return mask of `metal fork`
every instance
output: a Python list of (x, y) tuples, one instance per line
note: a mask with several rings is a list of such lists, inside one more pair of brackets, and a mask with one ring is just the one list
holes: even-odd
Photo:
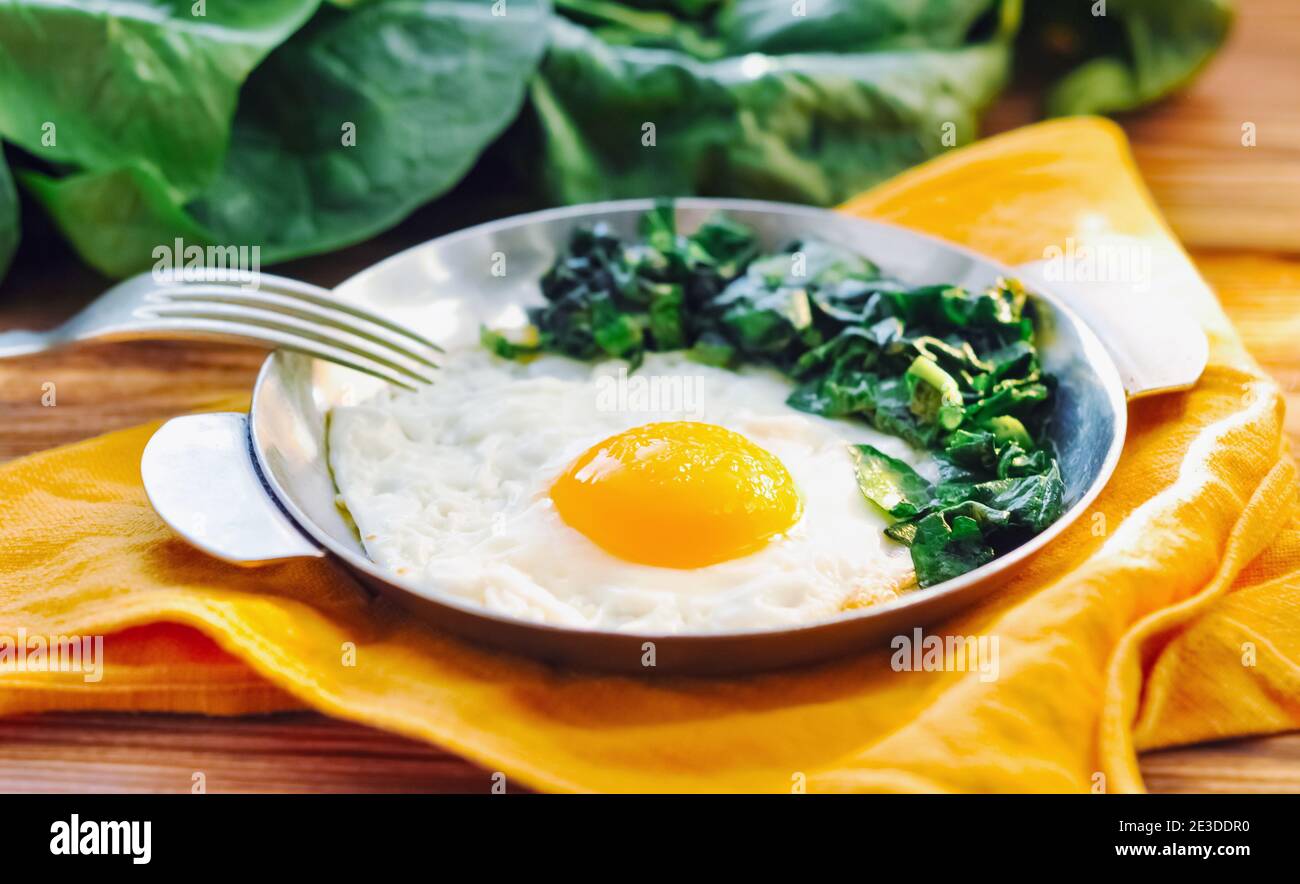
[(433, 382), (433, 371), (438, 367), (433, 354), (443, 352), (434, 342), (381, 316), (337, 298), (328, 289), (271, 274), (221, 270), (193, 280), (174, 274), (143, 273), (114, 286), (65, 323), (49, 331), (0, 331), (0, 359), (51, 350), (79, 342), (96, 340), (173, 339), (262, 344), (292, 350), (360, 371), (408, 389)]

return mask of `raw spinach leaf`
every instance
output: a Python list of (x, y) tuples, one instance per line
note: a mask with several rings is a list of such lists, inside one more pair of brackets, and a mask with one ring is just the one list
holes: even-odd
[(216, 241), (212, 233), (199, 225), (176, 204), (173, 190), (153, 167), (134, 164), (113, 170), (85, 173), (57, 178), (33, 172), (20, 173), (21, 180), (72, 244), (84, 261), (107, 275), (117, 277), (127, 276), (147, 268), (157, 247), (171, 244), (178, 236), (188, 244), (208, 244)]
[[(821, 51), (786, 55), (738, 55), (705, 62), (683, 51), (613, 45), (570, 21), (554, 20), (550, 48), (532, 87), (532, 107), (541, 135), (539, 179), (555, 202), (570, 203), (648, 194), (729, 194), (829, 205), (943, 150), (945, 132), (962, 144), (975, 136), (977, 113), (999, 92), (1008, 75), (1009, 47), (1003, 39), (945, 48), (922, 48), (850, 54)], [(534, 148), (520, 145), (531, 159)]]
[(955, 48), (965, 43), (981, 17), (1001, 14), (1001, 0), (922, 0), (913, 3), (896, 0), (807, 0), (804, 15), (792, 15), (788, 0), (732, 0), (719, 16), (718, 27), (729, 54), (756, 52), (776, 54), (811, 52), (837, 52), (850, 53), (931, 47)]
[(250, 71), (315, 13), (319, 0), (236, 0), (206, 4), (203, 16), (195, 15), (193, 0), (86, 0), (77, 4), (24, 0), (0, 3), (0, 135), (50, 163), (91, 170), (107, 170), (135, 164), (150, 167), (181, 199), (194, 194), (216, 176), (228, 142), (238, 94)]
[(698, 17), (718, 3), (697, 3), (692, 7), (683, 8), (683, 4), (675, 4), (677, 8), (669, 10), (636, 7), (650, 4), (622, 3), (611, 0), (555, 0), (555, 7), (592, 30), (604, 42), (611, 45), (649, 47), (679, 50), (699, 58), (717, 58), (725, 52), (722, 42), (711, 35), (710, 30)]
[[(333, 249), (373, 236), (456, 183), (517, 113), (527, 81), (544, 47), (545, 0), (513, 0), (504, 16), (493, 15), (491, 3), (455, 0), (433, 3), (387, 0), (347, 12), (327, 7), (254, 73), (243, 92), (228, 156), (215, 182), (193, 201), (183, 206), (150, 167), (138, 163), (56, 179), (33, 175), (34, 190), (85, 259), (108, 274), (122, 275), (148, 267), (151, 248), (181, 234), (198, 242), (261, 246), (264, 264)], [(104, 229), (108, 217), (116, 229)]]
[(1025, 5), (1025, 22), (1016, 47), (1024, 67), (1044, 70), (1049, 74), (1065, 74), (1047, 95), (1046, 108), (1050, 115), (1112, 113), (1127, 111), (1161, 99), (1186, 84), (1223, 44), (1232, 23), (1232, 8), (1228, 0), (1111, 0), (1099, 16), (1094, 2), (1062, 3), (1057, 0), (1029, 0)]
[[(458, 0), (429, 3), (388, 0), (344, 13), (322, 12), (251, 77), (235, 125), (230, 155), (215, 186), (190, 208), (221, 240), (260, 243), (267, 262), (334, 249), (372, 236), (455, 185), (519, 111), (527, 81), (544, 49), (546, 0), (511, 0), (504, 15), (494, 15), (492, 3)], [(355, 131), (355, 143), (349, 146), (343, 137)]]

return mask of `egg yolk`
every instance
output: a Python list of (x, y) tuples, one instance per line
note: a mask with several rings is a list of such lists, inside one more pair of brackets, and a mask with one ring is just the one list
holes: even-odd
[(712, 424), (682, 421), (646, 424), (605, 439), (584, 452), (552, 486), (550, 495), (562, 519), (606, 551), (627, 561), (669, 568), (697, 568), (752, 553), (799, 521), (801, 502), (791, 476), (778, 458), (739, 434)]

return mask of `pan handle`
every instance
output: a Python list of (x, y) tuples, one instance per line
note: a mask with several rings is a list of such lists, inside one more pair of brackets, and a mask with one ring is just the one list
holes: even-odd
[(306, 557), (324, 557), (324, 550), (305, 536), (275, 502), (250, 454), (247, 415), (238, 413), (215, 413), (184, 416), (170, 420), (157, 430), (146, 446), (141, 459), (141, 474), (148, 499), (159, 516), (186, 541), (206, 553), (233, 564), (253, 566)]
[[(1189, 304), (1212, 303), (1214, 295), (1184, 254), (1126, 238), (1114, 238), (1091, 244), (1088, 258), (1064, 254), (1015, 268), (1018, 275), (1029, 289), (1048, 292), (1062, 301), (1086, 322), (1110, 353), (1121, 377), (1128, 399), (1188, 389), (1195, 385), (1207, 365), (1209, 352), (1207, 335)], [(1095, 256), (1111, 261), (1110, 266)]]

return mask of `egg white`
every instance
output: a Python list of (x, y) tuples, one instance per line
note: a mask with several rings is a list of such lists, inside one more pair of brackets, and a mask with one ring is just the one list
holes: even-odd
[[(519, 619), (619, 632), (692, 633), (797, 625), (828, 619), (846, 610), (891, 599), (914, 582), (909, 552), (882, 535), (886, 520), (858, 491), (847, 443), (867, 442), (935, 477), (934, 462), (905, 443), (857, 422), (828, 420), (789, 408), (790, 381), (761, 368), (734, 372), (693, 363), (679, 354), (648, 354), (643, 366), (629, 376), (620, 361), (591, 365), (552, 355), (517, 364), (472, 347), (449, 354), (436, 384), (415, 392), (387, 389), (361, 404), (333, 409), (327, 444), (337, 487), (372, 559), (434, 596), (449, 595)], [(793, 478), (803, 501), (803, 515), (791, 530), (749, 556), (696, 569), (659, 568), (620, 560), (562, 521), (549, 498), (550, 486), (578, 456), (595, 443), (636, 425), (669, 420), (701, 420), (734, 430), (780, 458)]]

